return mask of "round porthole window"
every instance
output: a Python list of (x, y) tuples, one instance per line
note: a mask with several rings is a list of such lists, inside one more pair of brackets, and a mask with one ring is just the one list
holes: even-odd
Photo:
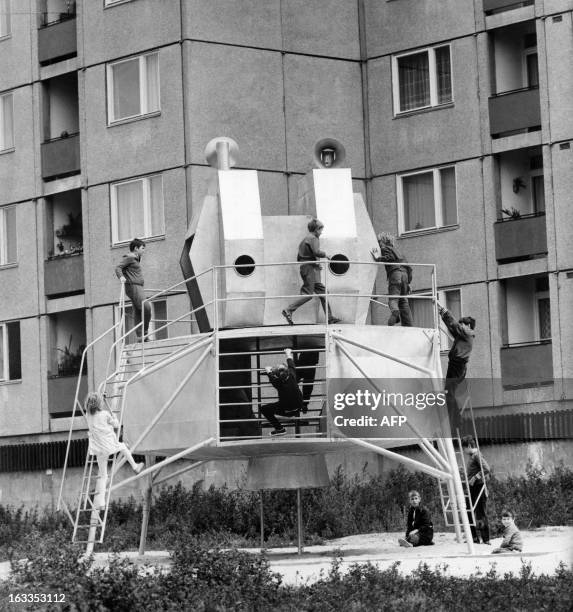
[(252, 274), (255, 269), (255, 263), (254, 259), (250, 256), (246, 255), (241, 255), (235, 260), (234, 264), (234, 268), (237, 273), (242, 276), (248, 276)]
[(344, 275), (348, 270), (350, 266), (348, 258), (344, 255), (340, 254), (336, 254), (330, 258), (329, 264), (329, 268), (332, 273), (336, 275)]

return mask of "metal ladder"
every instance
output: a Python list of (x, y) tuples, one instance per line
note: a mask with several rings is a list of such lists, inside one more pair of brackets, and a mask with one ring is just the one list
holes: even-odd
[[(452, 438), (457, 464), (460, 471), (464, 493), (465, 505), (467, 509), (469, 523), (471, 527), (477, 527), (477, 522), (475, 516), (475, 509), (480, 499), (483, 495), (488, 496), (487, 486), (485, 476), (481, 480), (482, 486), (474, 504), (471, 500), (469, 482), (465, 458), (462, 447), (460, 433), (459, 429), (456, 429), (456, 436)], [(448, 487), (445, 481), (439, 479), (439, 489), (441, 502), (446, 526), (450, 526), (454, 525), (454, 509)], [(468, 413), (472, 426), (472, 432), (480, 460), (480, 470), (481, 468), (481, 455), (475, 422), (469, 382), (465, 380), (467, 388), (464, 402), (460, 412), (461, 417)]]
[(116, 455), (108, 462), (108, 481), (105, 487), (103, 508), (95, 505), (96, 492), (95, 486), (99, 477), (99, 470), (96, 456), (88, 452), (84, 466), (81, 489), (77, 507), (72, 538), (72, 542), (83, 543), (93, 546), (94, 543), (99, 543), (103, 541), (109, 506), (111, 488), (115, 471)]

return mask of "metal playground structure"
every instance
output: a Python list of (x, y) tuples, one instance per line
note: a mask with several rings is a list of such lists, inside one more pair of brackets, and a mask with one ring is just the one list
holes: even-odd
[[(257, 171), (233, 169), (238, 149), (233, 140), (219, 137), (207, 145), (206, 158), (213, 167), (213, 179), (201, 204), (194, 212), (180, 259), (184, 280), (145, 298), (151, 304), (159, 300), (181, 304), (188, 294), (190, 305), (168, 320), (154, 321), (153, 330), (139, 342), (134, 341), (135, 328), (127, 326), (125, 295), (122, 289), (116, 323), (85, 347), (80, 372), (88, 356), (107, 354), (105, 372), (96, 386), (120, 424), (119, 433), (134, 453), (146, 456), (146, 465), (141, 473), (118, 479), (121, 462), (113, 457), (103, 506), (94, 502), (95, 483), (99, 477), (95, 457), (88, 452), (75, 510), (63, 494), (74, 425), (84, 415), (78, 382), (58, 503), (73, 524), (73, 541), (86, 542), (87, 552), (103, 541), (111, 493), (140, 478), (145, 484), (140, 552), (144, 551), (153, 488), (213, 460), (248, 459), (247, 487), (253, 490), (294, 489), (328, 485), (325, 454), (347, 449), (365, 449), (438, 478), (446, 523), (454, 526), (458, 542), (465, 538), (469, 554), (474, 552), (470, 525), (476, 525), (458, 431), (452, 433), (446, 407), (437, 406), (406, 415), (396, 401), (388, 406), (388, 414), (407, 417), (405, 425), (377, 435), (363, 430), (352, 436), (342, 427), (333, 407), (333, 394), (351, 380), (374, 392), (383, 393), (383, 381), (396, 381), (404, 388), (416, 384), (437, 392), (442, 390), (436, 271), (434, 265), (410, 263), (417, 285), (425, 289), (408, 296), (416, 312), (424, 309), (431, 324), (425, 327), (386, 326), (388, 300), (384, 264), (373, 261), (370, 250), (377, 246), (376, 235), (361, 194), (353, 192), (351, 170), (344, 167), (344, 147), (329, 138), (316, 144), (313, 170), (300, 179), (297, 215), (262, 216)], [(291, 261), (311, 216), (320, 218), (326, 226), (320, 244), (331, 257), (323, 266), (325, 311), (330, 307), (342, 320), (331, 325), (314, 298), (296, 313), (294, 326), (287, 325), (281, 312), (299, 293), (299, 262)], [(308, 413), (281, 421), (289, 435), (277, 439), (270, 436), (270, 428), (260, 408), (277, 397), (264, 374), (265, 367), (280, 361), (285, 347), (296, 353), (297, 371)], [(415, 444), (423, 452), (425, 462), (397, 453), (397, 449)], [(334, 162), (325, 166), (321, 151), (332, 151)], [(177, 469), (167, 474), (162, 470), (177, 461)], [(463, 408), (471, 413), (471, 402), (467, 393)]]

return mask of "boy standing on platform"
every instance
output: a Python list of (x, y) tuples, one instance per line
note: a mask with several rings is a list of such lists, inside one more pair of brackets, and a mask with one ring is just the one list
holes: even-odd
[(325, 252), (320, 249), (320, 243), (319, 239), (324, 227), (323, 223), (317, 219), (313, 218), (308, 224), (308, 234), (301, 242), (298, 250), (297, 261), (303, 262), (300, 268), (300, 272), (303, 282), (300, 293), (305, 295), (295, 301), (282, 311), (282, 314), (290, 325), (294, 324), (292, 314), (301, 306), (313, 298), (314, 294), (318, 295), (326, 315), (328, 319), (328, 323), (333, 324), (340, 322), (340, 319), (333, 316), (331, 311), (330, 306), (326, 307), (325, 291), (325, 287), (320, 280), (320, 271), (321, 267), (318, 262), (319, 258), (327, 258)]
[(115, 272), (120, 281), (125, 284), (125, 292), (132, 302), (134, 314), (134, 322), (135, 326), (139, 325), (143, 316), (143, 333), (141, 327), (136, 330), (137, 340), (140, 341), (143, 335), (144, 340), (147, 341), (147, 337), (148, 329), (151, 318), (151, 307), (149, 302), (145, 302), (145, 312), (142, 314), (143, 303), (145, 299), (143, 275), (141, 265), (141, 258), (145, 250), (145, 243), (140, 239), (136, 238), (131, 241), (129, 247), (130, 253), (124, 255), (122, 259), (115, 269)]

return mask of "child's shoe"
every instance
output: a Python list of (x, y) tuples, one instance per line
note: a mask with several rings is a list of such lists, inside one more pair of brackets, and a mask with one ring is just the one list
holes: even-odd
[(145, 465), (144, 461), (139, 463), (137, 463), (135, 468), (134, 469), (135, 473), (138, 474), (144, 469)]
[(271, 437), (276, 437), (286, 435), (287, 432), (285, 428), (284, 427), (280, 427), (282, 428), (275, 429), (270, 432)]
[(408, 548), (411, 547), (413, 547), (413, 545), (405, 539), (401, 538), (400, 537), (398, 541), (400, 546)]

